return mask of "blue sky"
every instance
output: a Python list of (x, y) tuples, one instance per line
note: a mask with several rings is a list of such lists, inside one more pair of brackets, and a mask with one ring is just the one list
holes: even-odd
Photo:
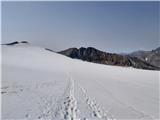
[(86, 47), (90, 46), (98, 48), (98, 49), (110, 52), (116, 52), (120, 53), (125, 52), (131, 52), (137, 50), (150, 50), (155, 48), (159, 46), (159, 32), (158, 28), (160, 25), (158, 21), (159, 17), (159, 2), (128, 2), (130, 1), (122, 2), (108, 2), (110, 1), (102, 2), (58, 2), (54, 1), (46, 2), (42, 2), (2, 2), (2, 43), (25, 40), (30, 42), (33, 44), (52, 49), (56, 51), (63, 50), (70, 47)]

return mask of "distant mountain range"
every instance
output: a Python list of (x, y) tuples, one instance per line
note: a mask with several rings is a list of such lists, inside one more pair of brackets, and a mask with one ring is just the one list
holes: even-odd
[[(160, 70), (160, 47), (154, 50), (150, 51), (137, 51), (130, 54), (121, 54), (109, 53), (102, 51), (99, 50), (95, 48), (91, 47), (87, 47), (87, 48), (82, 47), (80, 48), (71, 48), (58, 52), (59, 53), (63, 55), (67, 56), (71, 58), (79, 59), (90, 62), (102, 64), (111, 65), (124, 66), (128, 67), (132, 67), (141, 69), (156, 70)], [(22, 42), (15, 41), (15, 42), (4, 44), (1, 45), (9, 45), (24, 44), (28, 44), (28, 42), (26, 41), (20, 41)], [(54, 52), (53, 50), (46, 48), (44, 49), (52, 52)]]
[(150, 51), (137, 51), (130, 54), (129, 55), (133, 57), (136, 57), (142, 60), (143, 61), (148, 63), (152, 65), (160, 67), (160, 47), (157, 48), (157, 49)]
[(143, 69), (156, 70), (160, 70), (160, 65), (159, 67), (160, 61), (160, 48), (158, 48), (155, 50), (154, 50), (147, 52), (143, 51), (139, 51), (126, 55), (122, 55), (113, 53), (109, 53), (102, 51), (96, 49), (92, 47), (87, 47), (89, 48), (80, 47), (82, 48), (70, 48), (63, 51), (57, 52), (59, 53), (67, 56), (73, 58), (80, 59), (85, 61), (97, 63), (109, 65), (125, 66), (130, 67), (138, 68)]

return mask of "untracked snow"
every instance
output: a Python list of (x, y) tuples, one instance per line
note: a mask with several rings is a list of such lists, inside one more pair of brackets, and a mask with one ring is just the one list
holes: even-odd
[(51, 52), (39, 47), (35, 47), (27, 44), (21, 44), (19, 45), (8, 46), (4, 45), (2, 47), (2, 84), (1, 88), (2, 102), (2, 120), (9, 119), (44, 120), (104, 120), (135, 119), (145, 120), (149, 119), (159, 119), (159, 71), (143, 70), (131, 68), (96, 64), (69, 58), (59, 54)]

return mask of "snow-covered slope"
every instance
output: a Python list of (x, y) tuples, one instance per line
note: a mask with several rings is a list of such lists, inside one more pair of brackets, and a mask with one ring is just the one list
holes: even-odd
[(121, 67), (110, 66), (91, 63), (72, 59), (59, 54), (48, 51), (42, 48), (36, 47), (26, 44), (12, 46), (2, 45), (2, 84), (1, 88), (2, 102), (2, 119), (27, 119), (31, 120), (35, 119), (64, 120), (102, 120), (125, 119), (159, 119), (159, 88), (159, 71), (152, 71)]

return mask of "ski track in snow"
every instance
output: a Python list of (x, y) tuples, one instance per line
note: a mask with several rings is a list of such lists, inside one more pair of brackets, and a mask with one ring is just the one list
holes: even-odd
[[(64, 89), (64, 94), (63, 94), (58, 98), (54, 98), (56, 97), (51, 95), (44, 97), (39, 96), (40, 100), (40, 102), (37, 102), (41, 114), (37, 117), (37, 119), (46, 120), (46, 119), (49, 120), (116, 120), (109, 112), (109, 111), (104, 110), (104, 107), (99, 105), (96, 101), (92, 99), (93, 97), (87, 95), (87, 93), (85, 89), (77, 83), (77, 84), (75, 87), (75, 80), (72, 79), (72, 77), (69, 77), (67, 81), (67, 83)], [(75, 97), (75, 92), (76, 86), (80, 91), (81, 91), (83, 95), (83, 100), (86, 102), (84, 102), (89, 109), (90, 111), (87, 113), (92, 113), (90, 116), (90, 118), (85, 117), (81, 118), (77, 115), (81, 112), (78, 108), (77, 103), (78, 102), (76, 98)], [(124, 103), (120, 101), (118, 101), (122, 104), (135, 112), (140, 115), (139, 119), (143, 119), (148, 120), (154, 119), (152, 117), (148, 115), (141, 111), (136, 110), (134, 107), (127, 105)], [(22, 86), (14, 86), (8, 87), (10, 86), (5, 86), (1, 88), (2, 90), (2, 94), (11, 93), (12, 93), (15, 91), (23, 91)], [(46, 86), (47, 87), (48, 87), (56, 83), (42, 83), (44, 84), (39, 84), (34, 87), (39, 88)], [(25, 117), (26, 119), (30, 119), (31, 115), (28, 113), (26, 113)], [(7, 89), (11, 89), (10, 91), (8, 90), (7, 92)]]
[[(75, 87), (75, 80), (72, 79), (72, 77), (69, 77), (68, 82), (67, 80), (66, 88), (64, 88), (64, 92), (62, 95), (55, 99), (55, 97), (51, 95), (50, 96), (42, 97), (39, 96), (40, 100), (38, 103), (39, 109), (41, 112), (41, 113), (37, 118), (37, 119), (44, 120), (83, 120), (115, 120), (112, 115), (110, 115), (101, 107), (93, 100), (92, 100), (90, 96), (87, 96), (86, 90), (82, 87), (80, 85), (76, 85)], [(89, 115), (91, 117), (84, 117), (82, 118), (78, 115), (82, 112), (81, 111), (77, 105), (77, 102), (80, 102), (76, 99), (75, 94), (75, 89), (79, 89), (82, 93), (83, 94), (82, 99), (84, 100), (85, 106), (87, 106), (89, 109), (88, 113), (92, 113), (93, 114)], [(28, 113), (26, 113), (25, 117), (26, 119), (30, 119), (31, 115)], [(77, 92), (76, 94), (78, 94)]]
[(69, 78), (68, 82), (68, 86), (67, 84), (65, 91), (64, 89), (64, 94), (61, 96), (57, 102), (57, 106), (55, 110), (54, 116), (54, 120), (56, 119), (57, 120), (81, 120), (77, 118), (77, 111), (78, 111), (77, 107), (77, 103), (76, 99), (74, 95), (74, 80), (71, 78)]
[(57, 103), (57, 107), (54, 115), (54, 120), (56, 119), (57, 120), (115, 120), (112, 115), (107, 114), (104, 109), (102, 109), (90, 98), (92, 97), (87, 96), (86, 92), (85, 92), (84, 88), (80, 87), (81, 86), (76, 86), (83, 93), (84, 99), (86, 105), (89, 109), (88, 113), (92, 113), (89, 118), (86, 117), (80, 118), (79, 115), (81, 111), (78, 109), (77, 102), (80, 102), (75, 98), (75, 80), (72, 79), (72, 77), (69, 77), (68, 85), (67, 86), (64, 92), (64, 93)]
[(79, 85), (79, 87), (83, 93), (84, 97), (85, 97), (85, 101), (87, 105), (92, 112), (92, 118), (93, 116), (96, 120), (96, 118), (99, 120), (116, 120), (116, 119), (112, 117), (114, 116), (110, 114), (106, 112), (107, 111), (103, 109), (105, 108), (99, 106), (98, 103), (96, 103), (93, 99), (92, 100), (90, 96), (88, 96), (85, 89)]
[(76, 99), (74, 95), (74, 81), (71, 77), (70, 82), (69, 95), (67, 96), (64, 102), (64, 107), (65, 105), (64, 109), (65, 107), (64, 115), (64, 119), (67, 120), (78, 120), (77, 115), (77, 103)]

